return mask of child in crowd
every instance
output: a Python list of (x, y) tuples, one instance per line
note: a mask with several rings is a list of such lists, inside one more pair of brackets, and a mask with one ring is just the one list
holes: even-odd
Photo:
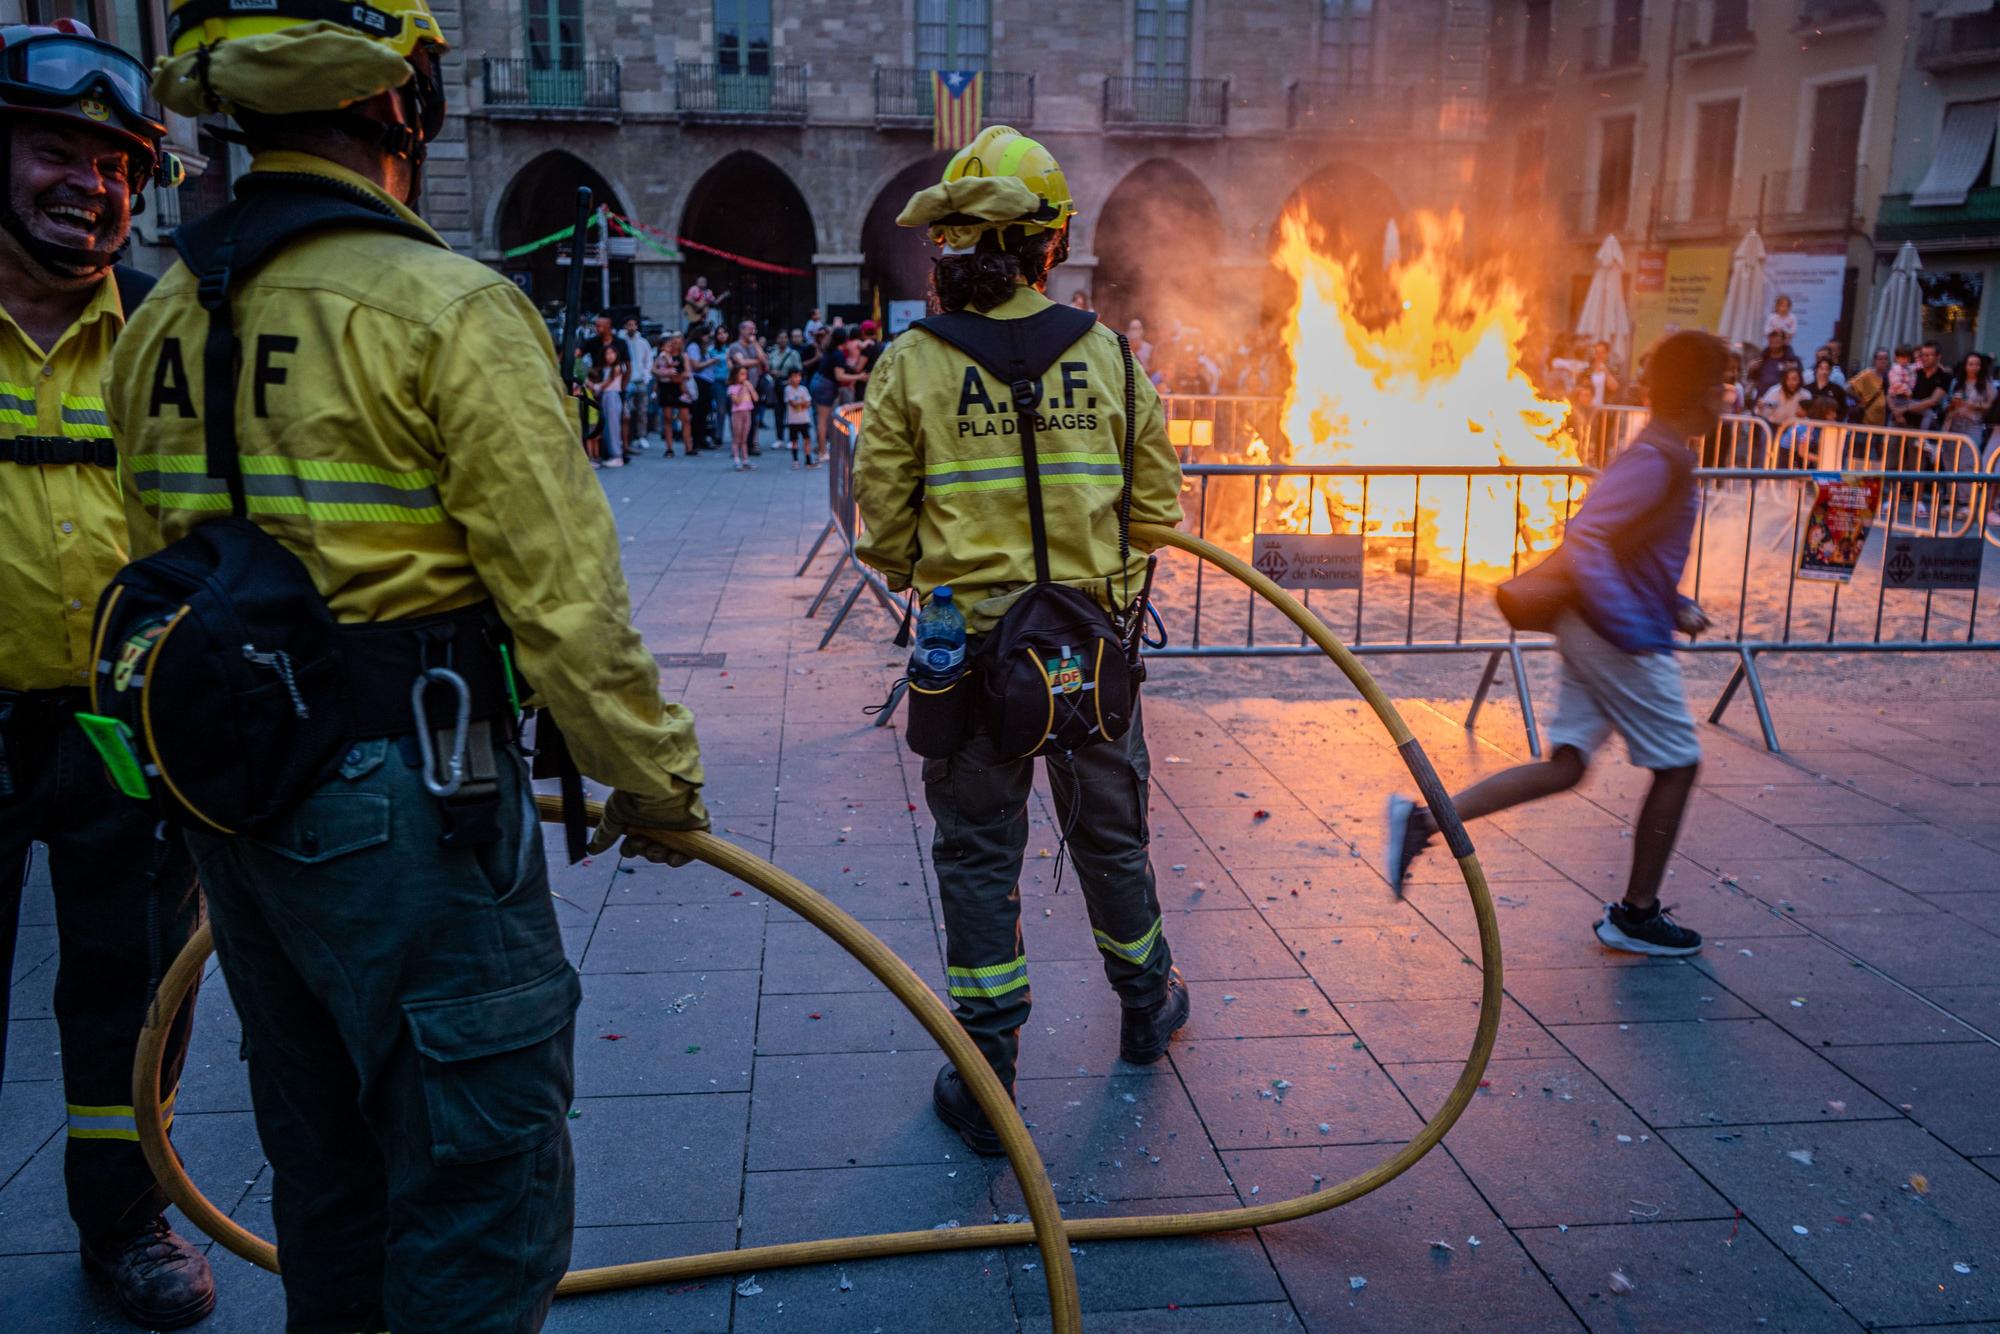
[(1781, 294), (1775, 298), (1773, 312), (1767, 317), (1766, 330), (1767, 337), (1771, 332), (1781, 332), (1785, 334), (1788, 346), (1794, 341), (1797, 333), (1797, 319), (1793, 312), (1792, 302), (1788, 296)]
[(751, 380), (750, 367), (739, 365), (733, 373), (727, 390), (731, 414), (731, 442), (733, 471), (755, 470), (757, 465), (749, 459), (748, 447), (757, 400), (756, 390)]
[(793, 469), (801, 467), (801, 444), (805, 449), (804, 466), (817, 466), (817, 460), (812, 442), (813, 404), (811, 393), (804, 387), (802, 370), (795, 367), (789, 372), (783, 392), (785, 434), (790, 444)]
[(1887, 390), (1891, 422), (1897, 420), (1897, 415), (1909, 407), (1914, 394), (1915, 382), (1914, 349), (1904, 344), (1895, 348), (1892, 363), (1887, 374)]

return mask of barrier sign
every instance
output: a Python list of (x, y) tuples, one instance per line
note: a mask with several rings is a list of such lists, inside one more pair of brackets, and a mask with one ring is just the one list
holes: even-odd
[(1322, 535), (1257, 533), (1253, 542), (1252, 565), (1283, 588), (1294, 590), (1338, 590), (1362, 587), (1363, 536), (1359, 534)]
[(1959, 537), (1927, 536), (1890, 537), (1885, 553), (1884, 580), (1889, 588), (1913, 590), (1978, 590), (1985, 543), (1980, 535)]
[(1879, 505), (1881, 481), (1864, 475), (1813, 474), (1817, 494), (1807, 519), (1799, 556), (1798, 578), (1849, 583), (1866, 543), (1871, 520)]

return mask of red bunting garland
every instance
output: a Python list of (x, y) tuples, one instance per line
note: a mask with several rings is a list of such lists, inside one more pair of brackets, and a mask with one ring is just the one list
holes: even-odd
[(697, 242), (685, 237), (676, 237), (659, 228), (634, 221), (607, 209), (605, 214), (625, 229), (643, 231), (651, 236), (670, 242), (682, 248), (703, 252), (753, 270), (788, 276), (810, 277), (812, 270), (755, 259)]

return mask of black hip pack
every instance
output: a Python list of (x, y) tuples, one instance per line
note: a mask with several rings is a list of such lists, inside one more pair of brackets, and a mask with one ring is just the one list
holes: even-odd
[(223, 835), (252, 829), (286, 810), (332, 775), (355, 734), (338, 625), (302, 561), (250, 519), (235, 426), (236, 393), (242, 362), (231, 305), (234, 286), (288, 242), (321, 229), (362, 227), (434, 239), (363, 192), (308, 174), (253, 173), (239, 183), (233, 204), (174, 233), (176, 249), (196, 276), (209, 323), (204, 349), (203, 418), (207, 477), (225, 482), (231, 513), (199, 523), (185, 537), (119, 571), (98, 601), (93, 632), (92, 714), (78, 716), (122, 792), (155, 803), (165, 818)]
[[(1096, 324), (1094, 313), (1053, 305), (1024, 320), (998, 320), (963, 310), (929, 317), (915, 324), (950, 343), (1008, 385), (1021, 447), (1036, 578), (982, 640), (966, 685), (978, 690), (970, 711), (986, 727), (1000, 755), (1018, 760), (1047, 752), (1070, 753), (1101, 741), (1120, 739), (1132, 725), (1141, 675), (1133, 653), (1138, 607), (1131, 604), (1122, 614), (1131, 624), (1123, 628), (1094, 596), (1078, 588), (1054, 582), (1051, 571), (1035, 432), (1043, 377), (1056, 360)], [(1123, 486), (1118, 514), (1120, 572), (1129, 566), (1134, 454), (1135, 366), (1125, 337), (1118, 336), (1124, 360), (1125, 429), (1122, 452)], [(919, 698), (913, 693), (911, 726), (914, 749)]]

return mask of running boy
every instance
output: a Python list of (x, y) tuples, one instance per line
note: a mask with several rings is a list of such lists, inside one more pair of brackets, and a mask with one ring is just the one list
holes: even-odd
[(782, 392), (784, 407), (784, 430), (790, 445), (793, 469), (801, 467), (801, 444), (805, 448), (804, 466), (816, 466), (817, 462), (812, 442), (813, 404), (810, 391), (804, 387), (802, 370), (795, 365), (789, 372)]
[[(1591, 756), (1615, 730), (1624, 737), (1632, 763), (1654, 773), (1638, 818), (1631, 872), (1623, 902), (1607, 905), (1595, 931), (1602, 944), (1628, 953), (1671, 956), (1694, 955), (1702, 945), (1699, 934), (1675, 923), (1658, 903), (1658, 893), (1696, 777), (1701, 751), (1673, 651), (1675, 630), (1697, 634), (1709, 624), (1697, 605), (1678, 594), (1700, 502), (1693, 473), (1696, 443), (1715, 429), (1722, 413), (1727, 356), (1726, 344), (1705, 333), (1684, 330), (1658, 343), (1647, 367), (1651, 421), (1602, 473), (1568, 526), (1560, 556), (1572, 590), (1555, 630), (1562, 668), (1557, 713), (1549, 728), (1550, 759), (1494, 774), (1454, 797), (1459, 813), (1469, 821), (1571, 789), (1583, 779)], [(1429, 812), (1405, 797), (1389, 798), (1386, 869), (1399, 896), (1409, 866), (1437, 831)]]

